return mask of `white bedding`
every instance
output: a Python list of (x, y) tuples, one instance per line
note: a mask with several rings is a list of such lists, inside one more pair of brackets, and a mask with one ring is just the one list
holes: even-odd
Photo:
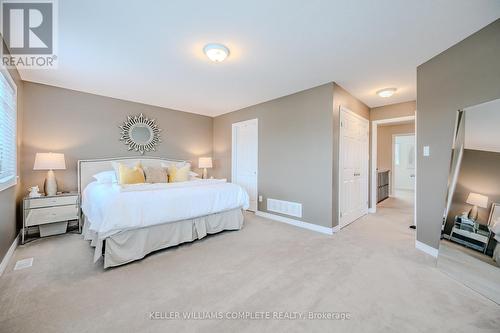
[(96, 233), (100, 240), (122, 231), (135, 229), (165, 223), (179, 221), (212, 214), (238, 208), (248, 209), (249, 199), (245, 190), (239, 185), (216, 180), (194, 180), (186, 182), (163, 184), (145, 184), (123, 187), (115, 183), (104, 184), (92, 181), (85, 189), (82, 198), (82, 210), (90, 223), (89, 230)]

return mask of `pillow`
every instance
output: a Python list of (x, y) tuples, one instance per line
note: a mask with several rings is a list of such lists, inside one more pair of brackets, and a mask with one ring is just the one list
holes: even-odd
[(143, 169), (145, 177), (146, 182), (149, 183), (166, 183), (168, 182), (168, 178), (167, 171), (165, 168), (157, 167), (144, 167)]
[(135, 162), (135, 165), (133, 161), (125, 162), (119, 162), (111, 161), (111, 164), (115, 172), (116, 178), (119, 183), (119, 168), (120, 164), (122, 164), (129, 167), (129, 168), (133, 168), (134, 166), (138, 165), (142, 167), (140, 161)]
[(191, 165), (189, 162), (184, 161), (178, 162), (173, 161), (171, 162), (163, 162), (161, 163), (161, 167), (168, 169), (170, 167), (175, 166), (178, 168), (184, 167), (184, 166), (188, 165), (190, 169)]
[(122, 185), (126, 184), (130, 184), (145, 183), (145, 179), (143, 170), (140, 163), (137, 163), (135, 167), (132, 168), (122, 163), (118, 163), (118, 183)]
[(175, 166), (177, 165), (172, 165), (168, 167), (168, 179), (170, 183), (175, 182), (182, 182), (187, 181), (189, 180), (190, 164), (188, 163), (181, 167)]
[(97, 173), (98, 174), (93, 175), (93, 178), (99, 183), (116, 183), (117, 181), (117, 179), (115, 171), (109, 170), (110, 171), (105, 171)]

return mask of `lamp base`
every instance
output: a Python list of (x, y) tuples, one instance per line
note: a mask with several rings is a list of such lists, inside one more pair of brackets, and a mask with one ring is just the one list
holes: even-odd
[(475, 204), (471, 209), (468, 214), (468, 218), (471, 220), (475, 221), (477, 219), (478, 215), (478, 208)]
[(202, 180), (203, 179), (208, 179), (208, 175), (207, 168), (203, 168)]
[(47, 173), (47, 176), (44, 182), (44, 189), (45, 195), (49, 196), (53, 196), (57, 194), (57, 182), (53, 170), (49, 170)]

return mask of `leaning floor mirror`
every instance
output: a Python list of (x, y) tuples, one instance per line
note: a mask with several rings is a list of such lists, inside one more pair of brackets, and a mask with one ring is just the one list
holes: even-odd
[(467, 108), (458, 112), (453, 144), (447, 195), (438, 260), (438, 268), (455, 279), (500, 305), (500, 99), (490, 102)]

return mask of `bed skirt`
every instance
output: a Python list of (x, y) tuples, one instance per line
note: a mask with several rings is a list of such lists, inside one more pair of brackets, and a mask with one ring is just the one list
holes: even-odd
[[(104, 254), (104, 268), (121, 265), (136, 260), (144, 258), (149, 253), (162, 249), (203, 238), (208, 234), (212, 234), (227, 230), (238, 230), (242, 228), (244, 218), (241, 208), (191, 219), (161, 224), (138, 229), (120, 232), (105, 239)], [(91, 246), (95, 247), (94, 258), (94, 263), (102, 256), (103, 240), (99, 241), (96, 234), (89, 230), (89, 223), (86, 216), (84, 220), (83, 233), (84, 239), (91, 241)]]

